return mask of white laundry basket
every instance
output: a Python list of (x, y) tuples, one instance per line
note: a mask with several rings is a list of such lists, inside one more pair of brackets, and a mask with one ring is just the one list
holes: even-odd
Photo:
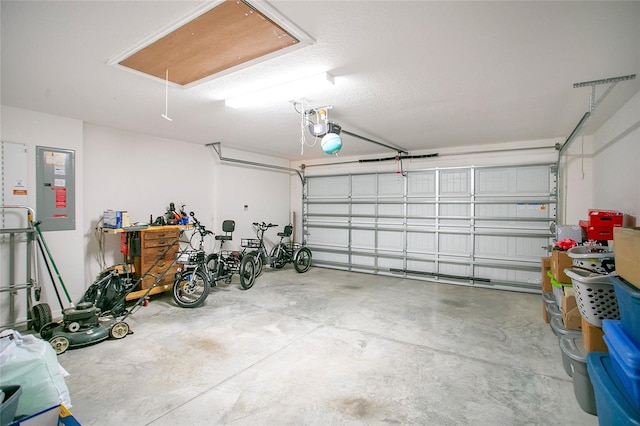
[(610, 280), (608, 275), (599, 274), (575, 267), (565, 269), (564, 273), (571, 278), (576, 298), (577, 305), (581, 315), (589, 324), (598, 327), (602, 327), (602, 319), (619, 319), (619, 313), (617, 300), (613, 285)]
[(568, 250), (567, 254), (572, 260), (573, 265), (590, 271), (602, 274), (607, 274), (615, 271), (615, 267), (614, 252), (605, 246), (577, 246)]

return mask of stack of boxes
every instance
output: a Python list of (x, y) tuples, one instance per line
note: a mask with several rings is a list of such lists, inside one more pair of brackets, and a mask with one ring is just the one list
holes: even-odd
[[(585, 412), (599, 415), (594, 388), (589, 374), (587, 358), (589, 353), (603, 353), (607, 351), (601, 321), (596, 325), (593, 320), (587, 321), (581, 312), (586, 310), (582, 298), (578, 298), (571, 279), (566, 273), (564, 269), (581, 268), (584, 260), (573, 259), (570, 252), (554, 250), (549, 258), (542, 260), (544, 320), (549, 322), (553, 331), (558, 337), (565, 371), (573, 378), (574, 392), (578, 403)], [(607, 246), (609, 240), (613, 239), (614, 228), (619, 228), (622, 224), (623, 214), (615, 211), (589, 210), (589, 220), (580, 222), (580, 227), (559, 227), (557, 236), (558, 240), (569, 238), (580, 244), (587, 240), (598, 241), (600, 245)], [(640, 358), (638, 362), (640, 380)], [(611, 287), (611, 297), (615, 296)], [(560, 233), (561, 229), (569, 232)], [(640, 381), (638, 391), (640, 396)], [(608, 272), (597, 271), (603, 274)], [(580, 247), (584, 252), (585, 247)]]
[(593, 352), (588, 354), (587, 359), (588, 371), (594, 387), (598, 415), (600, 424), (640, 424), (640, 228), (615, 228), (613, 232), (617, 275), (610, 278), (614, 286), (621, 320), (604, 319), (603, 323), (604, 339), (608, 352)]

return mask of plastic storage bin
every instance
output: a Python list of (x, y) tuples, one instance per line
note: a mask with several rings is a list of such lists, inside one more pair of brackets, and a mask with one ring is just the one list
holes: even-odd
[(593, 386), (588, 374), (586, 357), (587, 353), (582, 343), (581, 335), (577, 336), (566, 334), (560, 338), (560, 346), (564, 356), (569, 357), (573, 373), (572, 377), (573, 381), (574, 394), (581, 408), (587, 413), (596, 415), (597, 411)]
[(619, 319), (618, 304), (614, 288), (608, 276), (590, 272), (585, 270), (573, 268), (565, 269), (565, 273), (570, 277), (572, 281), (578, 307), (581, 315), (588, 323), (597, 327), (602, 327), (602, 319)]
[(22, 391), (20, 385), (7, 385), (5, 386), (0, 386), (1, 395), (0, 416), (0, 425), (4, 426), (13, 422), (17, 409), (19, 399)]
[(572, 283), (561, 283), (557, 281), (551, 276), (550, 275), (550, 279), (552, 287), (552, 292), (555, 297), (557, 306), (560, 307), (561, 305), (562, 298), (564, 294), (564, 287), (572, 287)]
[(631, 340), (622, 327), (622, 321), (608, 320), (603, 321), (604, 340), (608, 347), (612, 362), (613, 367), (629, 395), (631, 400), (637, 408), (640, 408), (640, 347)]
[[(562, 319), (562, 314), (558, 306), (557, 306), (554, 301), (554, 304), (546, 306), (547, 310), (547, 314), (550, 322), (552, 318), (557, 317), (560, 319), (560, 324), (564, 325), (563, 324)], [(554, 334), (556, 334), (555, 331)]]
[(607, 274), (613, 272), (615, 269), (614, 253), (608, 247), (602, 246), (595, 246), (591, 247), (583, 246), (576, 246), (567, 251), (568, 255), (572, 260), (573, 266), (579, 267), (602, 274)]
[[(563, 336), (577, 337), (581, 337), (581, 331), (571, 330), (564, 327), (563, 321), (561, 316), (555, 316), (550, 319), (550, 325), (554, 334), (558, 337), (558, 342), (560, 346), (560, 341)], [(571, 359), (561, 350), (563, 367), (566, 373), (571, 377), (573, 374), (571, 363)]]
[(620, 319), (625, 332), (638, 345), (640, 345), (640, 289), (636, 287), (617, 275), (610, 275), (609, 278), (613, 285), (617, 299)]
[(593, 386), (595, 396), (599, 425), (633, 425), (640, 426), (640, 409), (633, 405), (629, 396), (613, 368), (612, 363), (610, 358), (610, 354), (598, 352), (591, 352), (587, 354), (587, 367), (590, 379)]

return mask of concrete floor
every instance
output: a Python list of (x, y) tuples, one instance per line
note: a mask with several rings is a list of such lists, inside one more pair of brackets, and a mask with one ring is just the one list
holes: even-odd
[(185, 309), (175, 306), (170, 293), (154, 296), (149, 306), (140, 309), (127, 319), (134, 335), (68, 351), (57, 358), (70, 375), (65, 379), (71, 395), (72, 413), (82, 425), (209, 425), (213, 424), (270, 425), (414, 424), (427, 425), (597, 425), (597, 418), (582, 411), (575, 399), (571, 379), (564, 371), (557, 339), (541, 316), (541, 296), (313, 268), (305, 274), (297, 274), (289, 264), (282, 270), (265, 269), (253, 288), (244, 292), (236, 281), (214, 288), (202, 308)]

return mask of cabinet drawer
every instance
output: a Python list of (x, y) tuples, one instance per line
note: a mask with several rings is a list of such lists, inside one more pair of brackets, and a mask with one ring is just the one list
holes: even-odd
[(144, 261), (149, 261), (153, 262), (156, 258), (162, 257), (166, 258), (173, 259), (178, 251), (178, 246), (176, 245), (171, 247), (165, 246), (146, 248), (142, 254)]
[[(149, 240), (145, 238), (143, 243), (142, 244), (142, 249), (146, 249), (154, 247), (164, 247), (169, 246), (174, 243), (176, 242), (176, 238), (160, 238), (153, 240)], [(176, 246), (177, 248), (177, 243)]]
[[(158, 275), (153, 276), (149, 275), (143, 278), (140, 284), (140, 289), (147, 289), (153, 286)], [(174, 272), (176, 271), (170, 270), (165, 275), (162, 280), (158, 284), (158, 286), (168, 285), (172, 285), (174, 281), (175, 277)]]
[[(160, 272), (166, 268), (170, 266), (174, 259), (174, 256), (166, 256), (156, 262), (156, 259), (143, 260), (140, 264), (141, 274), (144, 274), (149, 268), (153, 267), (150, 273)], [(155, 262), (155, 266), (154, 265)]]
[(170, 240), (174, 240), (179, 237), (179, 231), (176, 229), (171, 229), (169, 230), (147, 231), (144, 232), (144, 237), (145, 241), (148, 240), (156, 240), (161, 239)]

